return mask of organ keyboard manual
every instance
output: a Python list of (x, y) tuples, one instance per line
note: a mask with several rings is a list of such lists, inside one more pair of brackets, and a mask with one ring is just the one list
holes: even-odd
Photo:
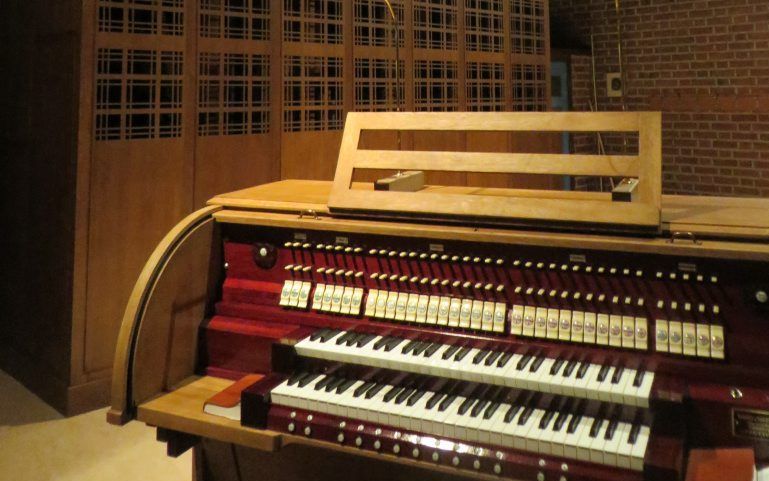
[[(384, 479), (661, 480), (684, 480), (690, 452), (696, 449), (749, 448), (759, 468), (769, 460), (769, 206), (765, 200), (661, 195), (661, 114), (619, 112), (611, 113), (349, 113), (334, 182), (287, 180), (218, 196), (185, 219), (162, 240), (141, 273), (129, 301), (118, 340), (109, 421), (118, 425), (136, 419), (156, 428), (172, 456), (194, 447), (196, 479)], [(425, 131), (452, 134), (477, 148), (483, 135), (512, 136), (525, 132), (612, 132), (630, 136), (633, 153), (598, 155), (427, 151), (414, 148), (416, 136)], [(623, 194), (506, 188), (516, 174), (622, 179)], [(205, 402), (247, 375), (255, 375), (223, 418), (204, 411)], [(387, 176), (395, 185), (402, 170), (424, 173), (427, 184), (378, 191), (370, 180)], [(472, 187), (478, 176), (502, 179), (492, 187)], [(400, 150), (373, 149), (396, 134)], [(438, 185), (430, 179), (459, 179), (466, 185)]]

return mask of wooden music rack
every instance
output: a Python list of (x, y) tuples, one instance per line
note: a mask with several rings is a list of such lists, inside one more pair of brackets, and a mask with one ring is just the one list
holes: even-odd
[[(657, 112), (538, 112), (474, 113), (369, 113), (351, 112), (347, 117), (334, 181), (328, 203), (329, 211), (338, 215), (359, 215), (518, 224), (541, 223), (545, 222), (593, 228), (659, 229), (661, 202), (661, 114)], [(372, 150), (359, 147), (363, 131), (523, 132), (618, 132), (638, 134), (638, 155), (609, 155), (506, 153), (387, 150)], [(395, 192), (361, 189), (352, 179), (356, 169), (414, 170), (475, 173), (537, 174), (633, 178), (637, 180), (636, 192), (630, 201), (612, 201), (611, 193), (485, 188), (444, 188), (430, 186), (414, 192)]]

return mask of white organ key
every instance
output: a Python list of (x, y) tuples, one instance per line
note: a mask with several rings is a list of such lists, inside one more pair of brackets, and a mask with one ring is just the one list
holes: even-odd
[(694, 323), (687, 322), (682, 324), (683, 346), (683, 351), (684, 355), (693, 356), (697, 355), (696, 346), (697, 343), (696, 338), (696, 327)]
[(280, 306), (289, 306), (290, 298), (294, 282), (294, 281), (290, 280), (286, 280), (284, 284), (280, 294), (279, 303)]
[(608, 315), (604, 314), (598, 314), (596, 322), (596, 343), (600, 345), (609, 345), (609, 340), (610, 320)]
[(429, 300), (429, 295), (419, 295), (418, 297), (416, 315), (416, 323), (427, 323), (427, 315)]
[(580, 311), (573, 311), (571, 315), (571, 342), (583, 342), (584, 322), (584, 312)]
[(700, 323), (696, 323), (696, 353), (698, 357), (711, 357), (710, 348), (711, 341), (710, 338), (710, 328), (708, 324)]
[(635, 318), (631, 316), (622, 316), (622, 332), (621, 336), (622, 341), (621, 343), (623, 348), (635, 348)]
[(622, 347), (622, 341), (623, 321), (622, 316), (616, 315), (611, 315), (609, 322), (610, 325), (609, 330), (609, 345), (616, 347)]
[(510, 322), (510, 333), (514, 335), (523, 335), (523, 329), (524, 307), (520, 305), (514, 305), (509, 312)]
[(344, 286), (338, 285), (334, 287), (331, 308), (331, 312), (340, 312), (341, 308), (342, 299), (344, 290)]
[(668, 322), (665, 320), (656, 320), (655, 325), (655, 350), (659, 352), (669, 352), (669, 331)]
[(410, 322), (415, 322), (416, 320), (418, 301), (419, 303), (419, 295), (417, 294), (409, 293), (407, 299), (406, 309), (405, 316), (405, 321)]
[(315, 290), (313, 296), (311, 309), (316, 310), (320, 310), (321, 308), (324, 296), (324, 291), (327, 285), (323, 284), (318, 284)]
[(559, 313), (560, 324), (558, 330), (558, 339), (567, 341), (571, 339), (571, 324), (572, 311), (562, 309)]
[(493, 316), (492, 331), (497, 333), (501, 333), (505, 332), (506, 307), (505, 303), (498, 302), (494, 303), (493, 312)]
[(470, 328), (470, 321), (472, 310), (472, 300), (468, 299), (462, 299), (461, 302), (460, 307), (459, 322), (458, 326), (462, 328)]
[(723, 326), (716, 324), (710, 325), (711, 347), (711, 357), (715, 359), (724, 359), (724, 350), (725, 344), (724, 331)]
[(297, 307), (304, 309), (306, 308), (309, 300), (309, 296), (312, 286), (311, 282), (302, 282), (301, 285)]
[(471, 304), (470, 324), (469, 326), (471, 329), (480, 330), (482, 326), (483, 314), (483, 301), (477, 300), (473, 300)]
[(586, 343), (592, 344), (596, 342), (597, 318), (596, 314), (591, 312), (585, 312), (584, 315), (583, 342)]
[(598, 421), (602, 424), (601, 425), (596, 436), (592, 440), (590, 446), (590, 461), (597, 463), (603, 463), (603, 459), (605, 439), (605, 434), (609, 423), (606, 419)]
[(683, 342), (682, 344), (683, 336), (682, 323), (678, 321), (669, 321), (669, 352), (676, 354), (682, 354), (683, 350)]
[(360, 308), (362, 303), (363, 293), (363, 288), (357, 287), (353, 289), (353, 291), (350, 309), (350, 315), (357, 316), (360, 312)]
[(435, 324), (438, 322), (438, 318), (440, 299), (438, 296), (429, 296), (426, 317), (425, 322), (429, 324)]
[(559, 309), (547, 309), (547, 318), (546, 337), (549, 339), (558, 339), (559, 331)]
[(650, 430), (648, 426), (642, 426), (639, 431), (636, 441), (631, 450), (631, 469), (638, 471), (643, 471), (644, 458), (650, 435)]
[(408, 301), (408, 293), (402, 292), (397, 293), (396, 301), (395, 314), (395, 320), (404, 321), (406, 317), (406, 313)]
[[(384, 314), (384, 318), (392, 320), (395, 320), (397, 303), (398, 297), (398, 293), (394, 291), (388, 291), (386, 299), (386, 305)], [(376, 309), (379, 311), (379, 308)], [(380, 296), (381, 299), (381, 293)]]
[(340, 314), (349, 314), (351, 306), (352, 299), (352, 295), (354, 288), (348, 286), (343, 288), (341, 305), (339, 310)]
[(481, 330), (490, 332), (493, 330), (494, 316), (494, 311), (495, 307), (493, 302), (487, 301), (482, 303), (482, 309)]
[(522, 335), (530, 337), (534, 336), (535, 332), (536, 316), (536, 308), (532, 306), (525, 306), (523, 313), (523, 324)]
[(635, 334), (634, 345), (635, 349), (642, 350), (648, 350), (648, 327), (646, 318), (640, 317), (635, 317)]
[(535, 313), (534, 332), (534, 336), (540, 338), (545, 338), (547, 335), (547, 309), (543, 308), (537, 307)]
[(450, 298), (450, 301), (448, 317), (448, 325), (451, 327), (458, 327), (460, 322), (461, 300), (457, 298)]

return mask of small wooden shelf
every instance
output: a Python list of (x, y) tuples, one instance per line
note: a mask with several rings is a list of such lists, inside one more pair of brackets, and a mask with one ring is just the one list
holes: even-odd
[(152, 426), (183, 432), (199, 436), (267, 451), (275, 451), (280, 448), (282, 435), (276, 432), (253, 429), (241, 426), (240, 422), (204, 413), (203, 407), (206, 400), (230, 386), (234, 381), (208, 376), (190, 378), (182, 387), (140, 405), (137, 412), (137, 419)]

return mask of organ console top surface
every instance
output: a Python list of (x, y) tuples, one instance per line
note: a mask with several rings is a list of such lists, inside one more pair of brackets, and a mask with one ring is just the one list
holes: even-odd
[[(253, 449), (235, 456), (240, 467), (257, 458), (262, 474), (298, 446), (300, 459), (312, 459), (315, 466), (272, 475), (323, 477), (323, 463), (330, 463), (328, 478), (365, 475), (378, 479), (414, 476), (492, 479), (595, 480), (683, 479), (689, 449), (703, 447), (749, 447), (759, 462), (769, 461), (769, 352), (769, 205), (766, 201), (660, 195), (659, 114), (396, 114), (350, 114), (335, 182), (289, 180), (222, 195), (180, 223), (160, 244), (141, 273), (126, 311), (116, 357), (110, 422), (122, 424), (135, 418), (157, 428), (172, 454), (215, 441)], [(376, 151), (359, 148), (363, 129), (416, 130), (423, 128), (447, 130), (638, 131), (638, 155), (610, 157), (512, 154), (501, 154), (493, 166), (491, 154)], [(375, 192), (367, 182), (356, 182), (355, 169), (402, 169), (457, 171), (546, 173), (634, 177), (640, 191), (627, 202), (611, 200), (610, 194), (548, 193), (505, 189), (429, 186), (417, 192)], [(241, 394), (240, 422), (203, 412), (204, 401), (250, 372), (264, 375)], [(211, 459), (195, 468), (200, 479), (217, 479)], [(333, 470), (342, 462), (350, 471)]]

